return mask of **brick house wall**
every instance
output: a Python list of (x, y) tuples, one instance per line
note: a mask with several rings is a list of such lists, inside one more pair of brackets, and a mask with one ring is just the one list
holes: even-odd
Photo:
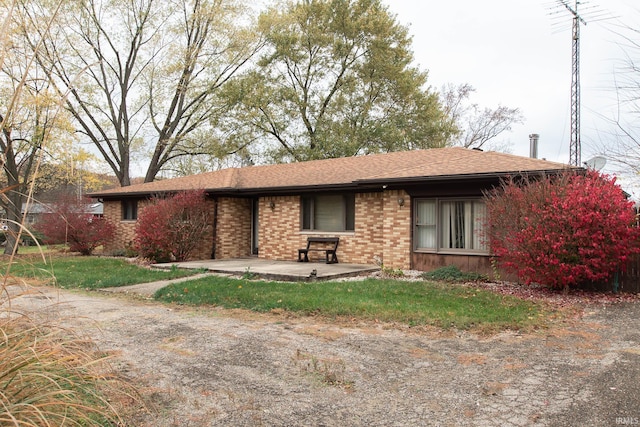
[(300, 196), (274, 196), (270, 197), (260, 197), (259, 202), (259, 231), (258, 236), (259, 258), (279, 260), (297, 260), (297, 249), (306, 246), (306, 235), (301, 235), (301, 227)]
[[(218, 204), (216, 224), (217, 229), (215, 258), (218, 259), (246, 257), (251, 255), (251, 199), (240, 198), (220, 197), (218, 200)], [(210, 244), (208, 256), (200, 259), (207, 259), (211, 258), (211, 246)]]
[[(386, 265), (395, 268), (409, 268), (410, 258), (410, 219), (409, 197), (406, 193), (393, 191), (382, 193), (357, 193), (355, 199), (355, 232), (317, 232), (301, 231), (300, 196), (260, 197), (259, 206), (259, 257), (264, 259), (287, 260), (297, 260), (298, 249), (306, 247), (307, 236), (324, 236), (339, 237), (340, 241), (337, 254), (341, 263), (374, 264), (376, 257)], [(406, 205), (399, 208), (397, 200), (400, 195), (406, 199)], [(391, 235), (391, 240), (386, 236)]]
[[(136, 220), (122, 220), (122, 202), (118, 200), (116, 201), (109, 201), (105, 200), (103, 203), (104, 209), (104, 217), (114, 224), (116, 230), (114, 236), (104, 249), (108, 253), (117, 253), (125, 251), (127, 247), (132, 247), (134, 241)], [(210, 214), (210, 225), (205, 237), (193, 251), (192, 259), (207, 259), (211, 258), (213, 242), (213, 215), (215, 204), (213, 200), (208, 200)], [(138, 217), (150, 203), (148, 200), (138, 200)]]
[(384, 230), (383, 251), (383, 256), (382, 261), (386, 267), (405, 269), (411, 268), (411, 238), (412, 234), (411, 225), (411, 206), (409, 194), (402, 190), (384, 191), (383, 206), (383, 226)]
[[(104, 208), (103, 213), (104, 218), (112, 222), (115, 226), (115, 235), (111, 240), (104, 248), (105, 252), (110, 253), (123, 251), (128, 247), (132, 246), (135, 235), (135, 220), (122, 220), (122, 202), (119, 200), (106, 200), (102, 203)], [(141, 199), (138, 203), (138, 216), (150, 202)]]
[[(371, 264), (382, 262), (386, 267), (406, 269), (412, 268), (428, 271), (445, 265), (457, 265), (463, 270), (487, 273), (491, 271), (490, 259), (485, 256), (451, 255), (412, 253), (412, 216), (411, 197), (402, 190), (355, 194), (355, 231), (334, 233), (301, 231), (301, 196), (267, 196), (258, 198), (259, 225), (258, 242), (260, 258), (278, 260), (297, 260), (298, 249), (306, 246), (307, 236), (325, 236), (340, 237), (340, 242), (337, 254), (341, 263)], [(218, 208), (216, 212), (214, 200), (209, 200), (212, 224), (208, 233), (194, 252), (192, 259), (210, 259), (213, 251), (213, 221), (218, 229), (215, 238), (215, 259), (239, 258), (251, 256), (252, 244), (252, 198), (221, 197), (217, 200)], [(135, 221), (122, 220), (121, 201), (104, 201), (104, 216), (116, 225), (116, 235), (110, 244), (105, 248), (107, 252), (121, 251), (131, 244), (134, 238)], [(138, 215), (142, 212), (149, 202), (141, 199), (138, 204)], [(312, 254), (312, 261), (324, 255)]]
[(384, 237), (383, 204), (383, 193), (357, 193), (355, 200), (355, 234), (344, 239), (344, 245), (342, 237), (341, 239), (338, 254), (340, 260), (345, 262), (361, 264), (374, 264), (378, 258), (380, 261), (384, 257), (383, 246)]
[(213, 229), (214, 217), (215, 201), (211, 199), (207, 199), (206, 202), (208, 206), (209, 216), (209, 225), (205, 234), (196, 248), (194, 249), (190, 259), (198, 260), (205, 259), (210, 259), (211, 257), (213, 246)]
[[(329, 233), (301, 231), (301, 210), (299, 196), (260, 197), (259, 212), (260, 230), (259, 234), (260, 258), (279, 260), (297, 260), (298, 249), (306, 247), (306, 239), (310, 236), (321, 236), (340, 237), (340, 242), (337, 254), (341, 263), (372, 264), (381, 261), (385, 267), (429, 271), (443, 266), (454, 265), (465, 271), (479, 272), (491, 276), (493, 271), (489, 257), (485, 255), (413, 253), (412, 248), (412, 208), (411, 197), (405, 190), (392, 190), (375, 193), (358, 193), (355, 197), (355, 232)], [(316, 260), (324, 254), (314, 254)]]

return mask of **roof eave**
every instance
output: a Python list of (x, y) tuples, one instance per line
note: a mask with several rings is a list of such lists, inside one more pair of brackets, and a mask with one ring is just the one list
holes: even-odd
[[(512, 175), (529, 175), (556, 174), (571, 169), (580, 171), (585, 168), (575, 167), (563, 169), (545, 169), (463, 174), (455, 174), (431, 176), (370, 178), (361, 179), (351, 182), (327, 184), (305, 185), (294, 185), (274, 187), (239, 188), (228, 187), (220, 188), (205, 188), (205, 192), (214, 196), (226, 196), (281, 195), (287, 194), (326, 191), (350, 191), (375, 190), (379, 191), (386, 185), (398, 186), (404, 184), (414, 184), (422, 182), (462, 181), (482, 179), (496, 179)], [(107, 199), (140, 198), (183, 191), (183, 189), (152, 190), (98, 193), (100, 192), (88, 194), (95, 199)]]
[(467, 180), (499, 178), (516, 175), (520, 176), (525, 175), (532, 175), (555, 174), (571, 169), (578, 171), (584, 170), (584, 168), (576, 167), (575, 168), (557, 169), (526, 170), (516, 171), (493, 172), (465, 174), (427, 176), (405, 177), (391, 178), (387, 177), (383, 178), (363, 179), (354, 182), (360, 185), (374, 185), (395, 184), (423, 182), (454, 181), (462, 181)]
[[(136, 198), (151, 197), (157, 195), (164, 195), (184, 191), (188, 191), (191, 189), (165, 189), (161, 190), (157, 190), (153, 191), (149, 190), (114, 192), (101, 193), (97, 192), (88, 194), (87, 196), (96, 199), (111, 199)], [(237, 192), (237, 190), (232, 188), (217, 188), (215, 189), (203, 189), (207, 193), (230, 192)]]

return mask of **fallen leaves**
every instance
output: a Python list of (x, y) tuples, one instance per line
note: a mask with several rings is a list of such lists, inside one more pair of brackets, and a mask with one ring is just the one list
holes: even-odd
[(571, 289), (567, 292), (559, 291), (536, 285), (525, 285), (508, 282), (489, 282), (485, 283), (474, 283), (472, 286), (481, 288), (504, 295), (513, 296), (525, 300), (540, 302), (546, 303), (558, 308), (566, 308), (578, 305), (587, 305), (591, 304), (602, 305), (608, 305), (626, 302), (636, 302), (640, 301), (640, 295), (624, 293), (608, 293)]

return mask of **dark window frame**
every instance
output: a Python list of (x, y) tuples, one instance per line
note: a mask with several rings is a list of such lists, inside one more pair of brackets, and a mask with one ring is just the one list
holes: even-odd
[[(355, 194), (351, 193), (322, 193), (318, 194), (301, 196), (300, 206), (301, 216), (301, 230), (307, 232), (355, 232)], [(318, 216), (322, 208), (327, 208), (327, 205), (321, 207), (320, 204), (330, 203), (331, 199), (341, 198), (341, 212), (339, 212), (338, 217), (329, 218), (339, 224), (339, 227), (326, 228), (316, 223), (320, 222)]]
[(121, 203), (122, 210), (121, 213), (121, 217), (123, 221), (133, 221), (137, 220), (138, 214), (138, 200), (122, 200)]

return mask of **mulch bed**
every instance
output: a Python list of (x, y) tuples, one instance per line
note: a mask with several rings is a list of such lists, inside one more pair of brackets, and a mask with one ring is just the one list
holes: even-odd
[(546, 303), (556, 307), (561, 308), (579, 305), (608, 305), (612, 304), (636, 302), (640, 301), (640, 294), (601, 292), (590, 291), (577, 289), (571, 289), (566, 292), (559, 290), (555, 290), (537, 285), (529, 285), (517, 284), (509, 282), (480, 282), (471, 284), (473, 286), (495, 292), (505, 295), (509, 295), (526, 300)]

